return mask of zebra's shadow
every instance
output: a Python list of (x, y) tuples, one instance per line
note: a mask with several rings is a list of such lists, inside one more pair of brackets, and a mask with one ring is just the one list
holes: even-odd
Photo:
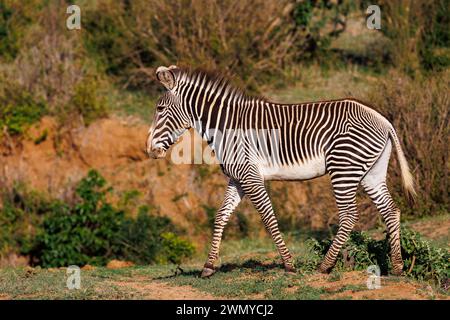
[[(264, 272), (269, 270), (278, 269), (285, 269), (282, 263), (273, 262), (269, 263), (265, 263), (254, 259), (250, 259), (240, 263), (225, 263), (215, 269), (216, 272), (225, 273), (231, 272), (238, 269), (249, 269), (253, 272)], [(154, 280), (161, 280), (175, 278), (180, 276), (187, 277), (192, 277), (199, 278), (201, 273), (201, 268), (192, 270), (184, 270), (179, 266), (177, 266), (173, 273), (166, 276), (162, 276), (154, 278)]]
[(269, 263), (265, 263), (254, 259), (250, 259), (241, 263), (226, 263), (221, 265), (216, 271), (219, 272), (223, 272), (225, 273), (230, 272), (237, 269), (251, 269), (252, 272), (262, 272), (274, 269), (284, 269), (284, 267), (282, 263), (273, 262)]

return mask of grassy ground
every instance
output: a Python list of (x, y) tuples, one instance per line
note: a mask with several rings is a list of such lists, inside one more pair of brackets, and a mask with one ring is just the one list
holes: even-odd
[[(205, 254), (200, 252), (197, 257), (182, 266), (183, 273), (173, 265), (136, 266), (119, 269), (109, 269), (105, 267), (81, 269), (81, 288), (69, 290), (66, 286), (67, 277), (65, 268), (56, 269), (26, 268), (8, 268), (0, 270), (0, 299), (221, 299), (449, 299), (449, 295), (431, 283), (400, 277), (387, 276), (381, 278), (381, 289), (371, 291), (367, 287), (367, 273), (363, 271), (333, 272), (327, 276), (309, 270), (300, 264), (295, 275), (288, 275), (284, 271), (271, 241), (268, 237), (259, 239), (225, 240), (223, 245), (219, 271), (209, 279), (200, 279), (199, 275)], [(287, 236), (287, 244), (298, 261), (308, 261), (308, 253), (304, 240), (311, 235)], [(418, 226), (424, 228), (435, 224), (443, 219), (449, 221), (448, 216), (410, 222), (411, 227)], [(444, 243), (446, 234), (435, 239), (436, 243)]]

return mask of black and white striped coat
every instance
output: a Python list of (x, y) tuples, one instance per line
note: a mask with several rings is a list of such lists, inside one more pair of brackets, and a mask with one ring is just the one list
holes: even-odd
[(223, 203), (216, 216), (211, 248), (201, 276), (210, 276), (214, 271), (213, 263), (217, 259), (223, 230), (231, 214), (244, 196), (248, 197), (260, 214), (266, 228), (272, 237), (282, 258), (287, 271), (294, 271), (292, 257), (283, 240), (264, 182), (268, 180), (307, 180), (329, 173), (339, 212), (339, 230), (319, 269), (322, 273), (329, 271), (334, 265), (340, 249), (347, 239), (358, 218), (355, 199), (358, 186), (362, 185), (377, 206), (386, 223), (390, 238), (393, 273), (401, 274), (403, 266), (400, 248), (400, 212), (393, 202), (386, 185), (387, 169), (392, 145), (397, 152), (405, 189), (414, 196), (413, 179), (395, 131), (389, 121), (367, 105), (354, 99), (345, 99), (294, 104), (281, 104), (270, 102), (263, 98), (248, 96), (224, 79), (201, 71), (192, 71), (171, 66), (157, 68), (157, 79), (168, 89), (158, 102), (156, 114), (147, 139), (147, 152), (154, 158), (163, 157), (170, 146), (175, 143), (185, 130), (193, 127), (206, 139), (220, 161), (223, 172), (230, 178)]

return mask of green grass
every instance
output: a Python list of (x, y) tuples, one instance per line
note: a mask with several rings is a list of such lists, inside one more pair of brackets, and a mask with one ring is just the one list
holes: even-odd
[[(0, 298), (17, 299), (147, 299), (152, 297), (152, 287), (155, 283), (173, 288), (176, 298), (179, 286), (189, 286), (200, 295), (208, 295), (219, 298), (232, 299), (336, 299), (335, 294), (347, 291), (355, 292), (366, 290), (364, 280), (359, 284), (344, 284), (331, 290), (307, 280), (313, 272), (303, 272), (304, 265), (297, 265), (297, 274), (291, 275), (285, 273), (280, 260), (270, 239), (266, 237), (260, 239), (224, 240), (219, 271), (210, 278), (202, 280), (199, 276), (206, 255), (200, 254), (195, 258), (182, 265), (183, 273), (176, 272), (176, 265), (163, 265), (137, 266), (115, 270), (99, 267), (93, 270), (81, 270), (81, 290), (66, 289), (67, 274), (64, 268), (55, 269), (29, 268), (8, 268), (0, 269)], [(301, 237), (288, 236), (286, 240), (294, 256), (298, 259), (305, 261), (311, 258)], [(333, 272), (324, 283), (333, 285), (342, 280), (343, 272)], [(415, 280), (400, 277), (392, 280), (416, 284), (423, 283)], [(351, 299), (351, 292), (344, 297), (338, 299)]]
[[(124, 270), (114, 271), (102, 268), (94, 271), (82, 271), (82, 281), (80, 290), (69, 290), (66, 286), (67, 277), (65, 269), (58, 269), (54, 270), (50, 269), (7, 268), (0, 271), (0, 294), (11, 299), (130, 299), (134, 297), (132, 290), (122, 290), (112, 282), (112, 279), (116, 279), (124, 274)], [(129, 269), (125, 271), (129, 274)]]

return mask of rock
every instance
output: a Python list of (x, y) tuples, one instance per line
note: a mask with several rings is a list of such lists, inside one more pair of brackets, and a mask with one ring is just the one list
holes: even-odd
[(118, 269), (125, 268), (129, 267), (134, 266), (134, 263), (133, 263), (129, 261), (128, 261), (113, 260), (109, 261), (106, 267), (106, 268), (111, 269)]
[(83, 270), (87, 271), (91, 270), (95, 270), (97, 268), (91, 265), (87, 264), (85, 265), (80, 269)]

